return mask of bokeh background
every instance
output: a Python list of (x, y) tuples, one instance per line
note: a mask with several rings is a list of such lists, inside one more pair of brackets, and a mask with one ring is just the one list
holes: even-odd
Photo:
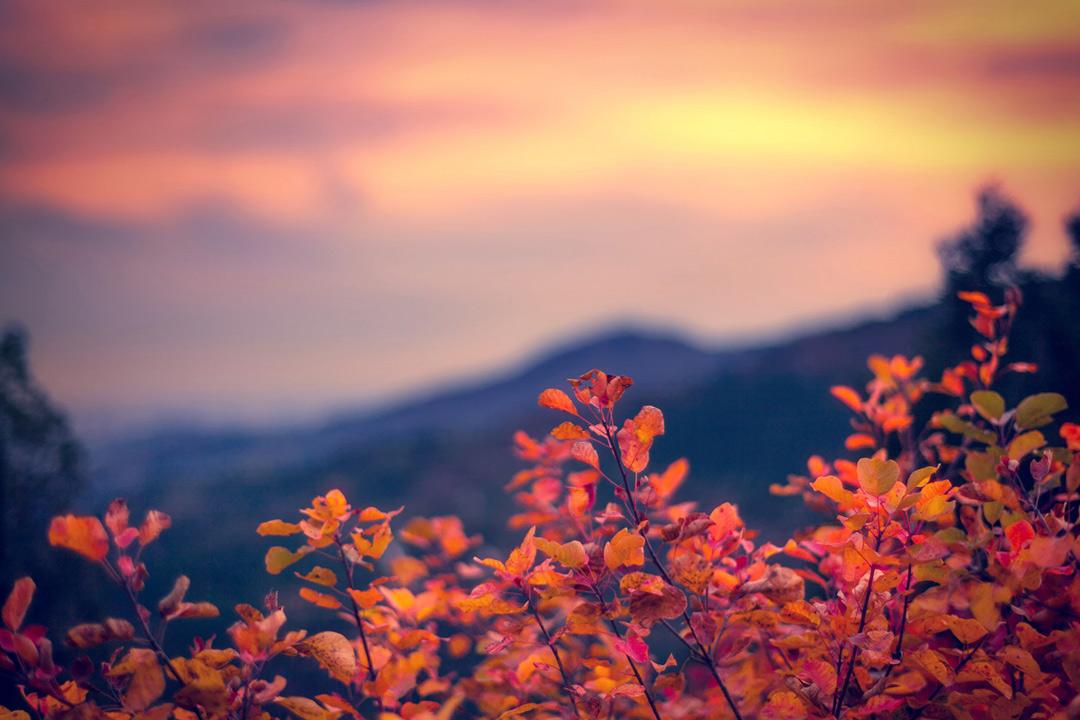
[(47, 2), (0, 2), (0, 322), (11, 323), (0, 347), (0, 476), (4, 587), (20, 573), (32, 572), (44, 588), (80, 587), (80, 593), (41, 592), (35, 613), (84, 620), (102, 603), (94, 571), (43, 547), (47, 517), (62, 510), (99, 511), (115, 495), (172, 513), (176, 525), (150, 556), (152, 582), (165, 587), (184, 568), (200, 600), (253, 602), (280, 580), (264, 575), (257, 522), (291, 514), (313, 495), (338, 485), (360, 504), (406, 505), (410, 514), (458, 513), (491, 543), (506, 543), (508, 503), (500, 489), (516, 468), (509, 438), (518, 426), (542, 433), (552, 420), (534, 407), (538, 390), (597, 366), (637, 378), (627, 403), (658, 403), (668, 414), (668, 433), (654, 454), (659, 464), (687, 454), (693, 469), (686, 493), (709, 504), (731, 498), (766, 535), (787, 532), (799, 521), (798, 501), (770, 498), (767, 486), (802, 468), (808, 455), (844, 456), (845, 412), (826, 392), (832, 383), (862, 384), (869, 352), (923, 354), (933, 372), (964, 355), (971, 338), (953, 292), (1018, 283), (1027, 294), (1013, 357), (1041, 363), (1042, 372), (1007, 391), (1061, 390), (1080, 408), (1080, 8), (1071, 0), (937, 2), (613, 1), (575, 2)]

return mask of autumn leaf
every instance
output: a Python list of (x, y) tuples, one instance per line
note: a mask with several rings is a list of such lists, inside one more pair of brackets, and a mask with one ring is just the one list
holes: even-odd
[(860, 487), (868, 494), (878, 496), (883, 495), (889, 491), (899, 478), (900, 470), (899, 466), (894, 460), (885, 460), (877, 456), (870, 458), (861, 458), (857, 464), (857, 476)]
[(687, 607), (686, 597), (682, 590), (671, 585), (665, 583), (660, 593), (646, 592), (635, 592), (631, 594), (629, 609), (634, 621), (647, 627), (661, 620), (671, 620), (682, 616)]
[(553, 388), (548, 388), (540, 393), (538, 401), (539, 405), (546, 408), (563, 411), (573, 415), (578, 415), (578, 412), (573, 402), (567, 394), (561, 390)]
[(472, 590), (468, 597), (457, 601), (456, 606), (464, 612), (480, 612), (483, 616), (510, 614), (517, 614), (524, 611), (528, 606), (527, 602), (520, 603), (507, 600), (501, 597), (497, 587), (491, 583), (483, 583)]
[(649, 476), (650, 485), (660, 499), (666, 499), (672, 496), (677, 489), (683, 482), (689, 470), (689, 463), (684, 457), (673, 462), (662, 474), (653, 474)]
[(16, 581), (3, 606), (2, 617), (4, 625), (12, 632), (17, 632), (21, 626), (33, 597), (36, 586), (31, 577), (23, 577)]
[(48, 537), (50, 545), (70, 549), (96, 562), (100, 562), (106, 558), (109, 550), (109, 541), (105, 529), (100, 520), (92, 516), (78, 516), (70, 515), (53, 517), (49, 528)]
[(743, 583), (742, 592), (747, 593), (756, 593), (768, 598), (773, 601), (782, 604), (802, 600), (805, 592), (803, 578), (792, 569), (779, 565), (771, 564), (760, 579)]
[(550, 435), (559, 440), (588, 440), (590, 436), (587, 431), (580, 426), (570, 421), (565, 421), (551, 430)]
[(314, 566), (307, 574), (303, 575), (296, 573), (297, 577), (306, 581), (325, 586), (332, 587), (337, 584), (337, 576), (332, 570), (319, 566)]
[(290, 551), (286, 548), (279, 546), (273, 546), (267, 552), (265, 558), (265, 563), (267, 572), (273, 575), (279, 574), (283, 570), (299, 560), (309, 552), (306, 545), (295, 552)]
[(134, 626), (126, 620), (113, 618), (109, 618), (101, 623), (88, 623), (77, 625), (69, 629), (66, 635), (67, 640), (72, 646), (82, 649), (94, 647), (115, 640), (122, 641), (131, 640), (134, 636)]
[(614, 646), (616, 650), (622, 653), (635, 662), (640, 663), (645, 663), (649, 661), (649, 648), (646, 642), (633, 632), (629, 632), (622, 638), (617, 638), (614, 642)]
[(765, 705), (761, 708), (760, 715), (761, 720), (803, 720), (808, 717), (808, 711), (805, 705), (798, 695), (788, 690), (778, 690), (771, 693)]
[(299, 590), (300, 597), (317, 606), (332, 609), (336, 609), (341, 607), (340, 601), (332, 595), (321, 593), (309, 587), (304, 587)]
[(1020, 520), (1005, 527), (1005, 534), (1010, 546), (1014, 552), (1019, 552), (1027, 542), (1035, 538), (1035, 532), (1031, 523), (1026, 520)]
[(1014, 421), (1019, 429), (1030, 429), (1051, 423), (1052, 415), (1066, 409), (1068, 405), (1065, 397), (1058, 393), (1051, 393), (1041, 393), (1024, 398), (1018, 405), (1015, 412)]
[(278, 697), (272, 701), (287, 710), (302, 720), (332, 720), (341, 714), (341, 710), (330, 711), (311, 699), (299, 696), (290, 696), (288, 697)]
[(279, 519), (274, 519), (260, 524), (255, 532), (261, 536), (287, 536), (297, 534), (303, 531), (300, 525), (283, 521)]
[(1017, 460), (1024, 458), (1026, 455), (1042, 447), (1046, 444), (1046, 440), (1042, 433), (1036, 429), (1017, 436), (1010, 442), (1006, 450), (1006, 454), (1010, 459)]
[(158, 609), (162, 616), (167, 616), (177, 608), (183, 600), (190, 586), (190, 579), (184, 575), (180, 575), (174, 582), (174, 586), (170, 592), (159, 600)]
[(107, 674), (110, 678), (124, 683), (123, 700), (125, 709), (137, 712), (145, 710), (159, 698), (165, 689), (164, 675), (154, 651), (148, 648), (134, 648), (129, 651), (120, 662), (112, 665)]
[(357, 661), (355, 651), (350, 641), (338, 632), (328, 631), (315, 634), (296, 645), (296, 649), (303, 654), (313, 657), (333, 678), (345, 683), (349, 683), (357, 673)]
[(588, 561), (588, 556), (581, 542), (576, 540), (561, 544), (539, 537), (534, 539), (537, 549), (569, 569), (577, 569), (585, 565)]
[(1005, 413), (1005, 402), (1003, 397), (999, 394), (993, 391), (985, 390), (980, 390), (972, 393), (970, 397), (971, 404), (982, 417), (990, 421), (996, 421)]
[(141, 545), (146, 546), (158, 538), (164, 530), (171, 527), (171, 517), (166, 513), (156, 510), (149, 510), (142, 524), (139, 529), (139, 541)]
[(825, 475), (814, 480), (811, 484), (812, 488), (837, 503), (840, 509), (844, 510), (851, 507), (854, 503), (855, 495), (844, 487), (840, 479), (834, 475)]
[(845, 386), (835, 386), (830, 389), (830, 393), (853, 411), (857, 413), (862, 412), (862, 401), (857, 392), (852, 388)]
[(361, 609), (368, 609), (375, 606), (383, 597), (382, 593), (376, 588), (371, 588), (362, 591), (357, 589), (349, 588), (348, 593)]
[(571, 448), (570, 454), (572, 458), (596, 469), (599, 469), (599, 459), (597, 451), (589, 441), (577, 441)]
[(623, 528), (610, 539), (604, 549), (604, 559), (608, 569), (613, 571), (625, 566), (640, 566), (644, 564), (644, 538), (639, 534)]

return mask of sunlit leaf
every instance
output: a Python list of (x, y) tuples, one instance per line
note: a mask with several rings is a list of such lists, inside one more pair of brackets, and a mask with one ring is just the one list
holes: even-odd
[(885, 460), (877, 456), (870, 458), (861, 458), (857, 465), (857, 474), (860, 487), (870, 495), (883, 495), (889, 491), (899, 478), (900, 470), (899, 466), (894, 460)]
[(81, 554), (91, 560), (97, 562), (104, 560), (109, 550), (109, 541), (104, 526), (96, 517), (67, 515), (54, 517), (49, 528), (48, 537), (50, 545), (67, 548)]
[(644, 564), (644, 538), (639, 534), (624, 528), (611, 538), (604, 548), (604, 560), (608, 568), (613, 571), (625, 566), (640, 566)]

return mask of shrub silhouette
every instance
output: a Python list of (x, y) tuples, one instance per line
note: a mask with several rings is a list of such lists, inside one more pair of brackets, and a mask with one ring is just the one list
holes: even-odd
[[(527, 465), (507, 484), (521, 510), (508, 520), (524, 536), (505, 557), (472, 559), (478, 543), (454, 516), (397, 520), (402, 511), (352, 505), (339, 489), (316, 498), (294, 518), (268, 520), (256, 529), (261, 536), (286, 538), (266, 552), (266, 571), (277, 576), (298, 567), (299, 597), (337, 616), (349, 632), (292, 630), (275, 592), (258, 608), (241, 603), (224, 642), (196, 637), (184, 655), (168, 655), (162, 638), (174, 622), (219, 616), (211, 603), (189, 601), (186, 576), (151, 609), (140, 596), (149, 573), (141, 553), (171, 525), (168, 515), (152, 509), (138, 525), (121, 499), (102, 518), (70, 515), (54, 518), (47, 539), (98, 565), (130, 604), (130, 617), (78, 625), (65, 634), (75, 659), (61, 666), (43, 627), (23, 624), (35, 589), (31, 578), (18, 579), (3, 608), (0, 666), (21, 688), (28, 710), (0, 710), (0, 717), (216, 720), (272, 717), (443, 720), (453, 717), (612, 718), (1071, 718), (1080, 716), (1080, 577), (1077, 573), (1080, 427), (1068, 422), (1049, 430), (1067, 403), (1058, 393), (1031, 394), (1011, 409), (993, 387), (1005, 373), (1035, 371), (1031, 364), (1006, 360), (1008, 335), (1022, 298), (1012, 289), (998, 306), (983, 292), (961, 292), (979, 337), (969, 358), (932, 381), (920, 377), (921, 359), (871, 357), (865, 390), (836, 386), (831, 393), (852, 411), (852, 431), (845, 444), (860, 460), (809, 458), (807, 472), (771, 489), (778, 496), (798, 496), (826, 517), (823, 525), (796, 533), (784, 546), (758, 542), (729, 502), (706, 512), (674, 498), (690, 467), (686, 460), (651, 470), (649, 451), (665, 430), (662, 410), (647, 405), (632, 415), (620, 414), (631, 379), (595, 370), (540, 395), (539, 403), (564, 417), (545, 438), (515, 435), (516, 452)], [(285, 676), (302, 662), (324, 669), (330, 691), (309, 697), (291, 694)], [(915, 406), (929, 393), (951, 399), (950, 407), (917, 424)]]

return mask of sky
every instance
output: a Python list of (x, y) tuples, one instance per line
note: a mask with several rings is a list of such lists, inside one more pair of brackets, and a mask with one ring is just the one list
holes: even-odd
[(327, 411), (422, 391), (450, 378), (479, 375), (611, 324), (638, 323), (713, 343), (782, 335), (843, 318), (871, 315), (937, 292), (936, 242), (971, 220), (975, 188), (996, 181), (1030, 213), (1034, 225), (1022, 259), (1030, 265), (1052, 269), (1067, 255), (1061, 219), (1080, 204), (1080, 13), (1075, 2), (717, 0), (488, 2), (480, 1), (42, 2), (0, 1), (0, 322), (17, 321), (30, 331), (35, 372), (85, 432), (171, 416), (218, 422), (295, 422)]

